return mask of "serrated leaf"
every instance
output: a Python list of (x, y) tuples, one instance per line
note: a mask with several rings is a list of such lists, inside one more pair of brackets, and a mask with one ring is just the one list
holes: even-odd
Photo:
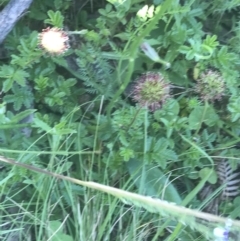
[(119, 141), (120, 141), (122, 145), (127, 146), (129, 146), (129, 140), (128, 142), (127, 137), (125, 133), (123, 132), (124, 133), (120, 132), (119, 137)]
[(14, 110), (19, 111), (20, 110), (22, 106), (22, 102), (18, 101), (14, 101), (13, 104)]
[(57, 27), (62, 28), (63, 26), (64, 17), (63, 16), (60, 11), (57, 11), (55, 12), (51, 10), (50, 9), (47, 13), (49, 17), (49, 19), (47, 19), (43, 22), (48, 23)]
[(4, 96), (4, 100), (8, 103), (13, 103), (14, 108), (15, 110), (19, 110), (23, 105), (27, 108), (30, 108), (32, 105), (34, 99), (33, 94), (32, 92), (27, 89), (29, 88), (24, 88), (16, 84), (13, 84), (12, 89), (13, 95), (6, 95)]
[(11, 66), (7, 65), (3, 65), (2, 67), (1, 65), (0, 72), (0, 77), (3, 78), (11, 78), (14, 73), (15, 69)]
[(21, 44), (21, 46), (25, 53), (30, 53), (30, 51), (26, 44), (26, 40), (22, 38), (19, 39), (21, 40), (19, 40)]
[(6, 79), (3, 83), (3, 92), (5, 92), (5, 93), (9, 91), (12, 87), (14, 80), (12, 79)]
[(177, 155), (173, 150), (168, 149), (166, 150), (163, 152), (162, 151), (160, 155), (159, 153), (159, 159), (158, 159), (161, 164), (161, 160), (164, 161), (162, 160), (166, 161), (169, 160), (173, 161), (177, 161), (178, 160), (178, 156)]
[(36, 127), (38, 127), (43, 130), (47, 132), (50, 132), (52, 129), (48, 124), (41, 120), (37, 118), (34, 118), (34, 123)]
[(131, 149), (123, 147), (121, 147), (120, 150), (120, 157), (121, 155), (126, 163), (128, 161), (135, 156), (134, 153), (135, 152)]
[(164, 150), (166, 150), (166, 149), (168, 146), (168, 144), (165, 138), (161, 138), (155, 143), (154, 148), (154, 152), (160, 152)]
[(34, 109), (29, 109), (31, 110), (26, 110), (21, 112), (17, 114), (11, 119), (11, 123), (16, 123), (22, 120), (26, 117), (32, 114), (37, 110)]
[(6, 103), (10, 103), (15, 102), (16, 99), (14, 95), (10, 94), (9, 95), (5, 95), (4, 98), (3, 98)]
[(16, 70), (12, 78), (16, 81), (19, 85), (24, 86), (26, 85), (26, 78), (30, 76), (29, 75), (26, 71), (18, 69), (19, 70)]

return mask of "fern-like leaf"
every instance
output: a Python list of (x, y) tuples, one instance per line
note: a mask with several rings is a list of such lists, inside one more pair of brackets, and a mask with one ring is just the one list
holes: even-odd
[(224, 186), (222, 197), (224, 199), (232, 198), (236, 196), (240, 193), (239, 191), (240, 177), (240, 173), (238, 172), (234, 172), (231, 167), (228, 161), (226, 160), (222, 160), (224, 161), (220, 161), (217, 165), (217, 172), (219, 179), (219, 183)]

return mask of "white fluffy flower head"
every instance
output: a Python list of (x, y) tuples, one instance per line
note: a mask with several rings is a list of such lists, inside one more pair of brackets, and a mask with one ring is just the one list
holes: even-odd
[(39, 35), (39, 46), (47, 52), (51, 54), (56, 54), (56, 55), (64, 53), (69, 48), (68, 41), (69, 40), (68, 36), (65, 32), (58, 28), (51, 28), (49, 27), (45, 29)]

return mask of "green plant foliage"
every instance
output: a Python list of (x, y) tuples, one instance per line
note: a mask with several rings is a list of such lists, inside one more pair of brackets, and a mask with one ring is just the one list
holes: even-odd
[(62, 239), (63, 240), (69, 241), (73, 241), (73, 238), (71, 236), (64, 234), (62, 228), (63, 230), (62, 223), (56, 220), (49, 222), (49, 226), (50, 234), (54, 235), (53, 236), (52, 240), (57, 241)]
[[(194, 210), (187, 219), (178, 209), (176, 214), (167, 212), (154, 198), (160, 198), (198, 210), (197, 215), (205, 215), (200, 210), (213, 203), (222, 188), (219, 182), (217, 164), (221, 161), (226, 161), (237, 176), (240, 168), (240, 106), (239, 78), (240, 74), (240, 6), (238, 0), (215, 0), (211, 1), (189, 0), (185, 1), (169, 0), (98, 0), (84, 1), (62, 0), (34, 0), (29, 9), (18, 21), (0, 47), (0, 155), (16, 161), (20, 164), (28, 164), (66, 176), (115, 187), (121, 190), (149, 195), (146, 202), (120, 196), (127, 204), (119, 203), (117, 193), (112, 197), (97, 193), (42, 174), (34, 175), (24, 167), (0, 165), (1, 191), (0, 217), (1, 239), (10, 240), (8, 230), (30, 230), (32, 240), (128, 241), (137, 240), (141, 241), (214, 240), (213, 233), (216, 223), (202, 223), (198, 229)], [(139, 89), (140, 76), (149, 73), (160, 73), (167, 82), (167, 86), (170, 90), (164, 102), (152, 96), (156, 103), (162, 103), (157, 110), (144, 108), (152, 104), (136, 100), (135, 94), (148, 93), (149, 86), (154, 90), (154, 86), (149, 84)], [(209, 211), (216, 210), (215, 214), (236, 219), (239, 208), (239, 192), (226, 201), (222, 200)], [(43, 35), (47, 41), (60, 50), (49, 53), (43, 45)], [(209, 185), (216, 187), (205, 199), (201, 200), (201, 192), (208, 189)], [(1, 9), (10, 1), (0, 1)], [(5, 223), (14, 223), (11, 227), (4, 227)], [(19, 209), (12, 211), (10, 204)], [(231, 237), (237, 234), (233, 230)]]
[(230, 101), (228, 105), (228, 110), (229, 110), (231, 114), (231, 118), (232, 122), (233, 122), (237, 121), (240, 117), (239, 107), (240, 99), (239, 97), (235, 97), (233, 96)]
[[(210, 174), (208, 173), (213, 171), (209, 168), (204, 168), (200, 170), (199, 175), (201, 179), (202, 177), (202, 179)], [(217, 176), (216, 172), (212, 173), (211, 174), (211, 175), (208, 180), (209, 183), (214, 184), (217, 182)]]
[[(56, 27), (62, 28), (63, 26), (64, 17), (63, 16), (60, 11), (53, 12), (52, 10), (49, 10), (47, 13), (49, 17), (49, 19), (44, 20), (44, 23), (50, 24)], [(55, 0), (55, 5), (57, 1)], [(58, 1), (59, 3), (62, 1)]]
[[(163, 197), (163, 199), (180, 204), (182, 201), (180, 196), (173, 184), (167, 182), (169, 181), (169, 180), (157, 166), (149, 165), (146, 166), (146, 171), (145, 169), (143, 174), (141, 170), (142, 165), (140, 160), (132, 159), (127, 164), (127, 166), (131, 175), (131, 178), (136, 181), (134, 181), (136, 185), (140, 188), (142, 175), (146, 175), (144, 177), (144, 184), (143, 191), (146, 195), (154, 197)], [(159, 166), (161, 167), (161, 163)]]
[(1, 67), (0, 73), (0, 77), (6, 79), (3, 84), (3, 90), (4, 92), (8, 92), (13, 86), (13, 82), (14, 84), (15, 82), (22, 86), (25, 86), (26, 78), (27, 77), (29, 77), (29, 75), (26, 71), (9, 66), (5, 65)]
[(27, 108), (30, 108), (32, 105), (34, 98), (32, 92), (27, 89), (26, 87), (24, 88), (15, 84), (15, 85), (11, 87), (13, 94), (8, 94), (4, 96), (4, 101), (6, 101), (8, 103), (13, 103), (13, 107), (15, 111), (19, 111), (23, 106)]
[(189, 116), (189, 125), (190, 129), (200, 129), (202, 124), (204, 123), (208, 126), (220, 125), (221, 121), (220, 122), (219, 117), (212, 106), (208, 105), (206, 106), (198, 106), (192, 110)]

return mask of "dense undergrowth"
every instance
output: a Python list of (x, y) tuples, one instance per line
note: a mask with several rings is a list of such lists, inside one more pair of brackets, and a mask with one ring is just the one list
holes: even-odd
[[(239, 175), (240, 111), (239, 81), (240, 69), (240, 2), (236, 0), (217, 0), (211, 1), (189, 0), (184, 1), (172, 0), (89, 0), (84, 1), (74, 0), (34, 0), (29, 10), (21, 19), (2, 45), (0, 60), (1, 95), (0, 112), (0, 126), (1, 156), (45, 170), (82, 180), (94, 182), (163, 200), (193, 209), (238, 220), (240, 207), (238, 194), (240, 179)], [(0, 169), (1, 183), (1, 221), (0, 240), (106, 241), (131, 240), (145, 241), (202, 240), (228, 240), (223, 237), (214, 237), (214, 230), (219, 224), (206, 217), (188, 213), (181, 219), (176, 210), (157, 208), (141, 205), (135, 201), (124, 203), (114, 196), (80, 186), (63, 179), (57, 179), (40, 172), (35, 173), (27, 168), (2, 164)], [(46, 38), (49, 44), (42, 40), (49, 34), (59, 33), (61, 49), (56, 52), (58, 39)], [(233, 224), (228, 239), (239, 240)], [(2, 1), (2, 9), (8, 1)]]

